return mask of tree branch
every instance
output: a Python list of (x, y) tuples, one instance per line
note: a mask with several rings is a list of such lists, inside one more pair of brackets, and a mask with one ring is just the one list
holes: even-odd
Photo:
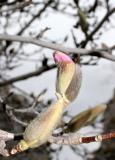
[(85, 41), (83, 42), (82, 47), (84, 48), (89, 40), (92, 40), (92, 38), (95, 34), (101, 27), (104, 23), (109, 17), (110, 16), (115, 12), (115, 8), (113, 8), (113, 9), (107, 12), (100, 22), (88, 36), (87, 36)]
[(91, 50), (79, 48), (71, 48), (65, 47), (60, 44), (56, 44), (49, 42), (44, 41), (35, 39), (36, 38), (27, 37), (12, 35), (10, 35), (0, 34), (0, 40), (14, 41), (26, 43), (30, 43), (35, 45), (47, 48), (55, 50), (60, 50), (58, 51), (64, 52), (68, 54), (74, 53), (75, 54), (80, 54), (82, 56), (90, 55), (91, 56), (101, 57), (112, 61), (115, 61), (115, 56), (114, 56), (109, 53), (108, 54), (108, 49), (93, 49)]
[(40, 68), (38, 69), (40, 70), (35, 71), (25, 74), (12, 78), (8, 80), (4, 80), (3, 82), (0, 82), (0, 87), (4, 87), (3, 86), (11, 84), (15, 82), (21, 81), (34, 76), (37, 76), (43, 73), (44, 72), (45, 72), (56, 67), (53, 63), (52, 65), (48, 66), (43, 66)]
[(40, 11), (27, 23), (17, 34), (20, 35), (26, 30), (35, 19), (41, 16), (41, 15), (46, 9), (53, 1), (54, 0), (48, 0)]
[(106, 141), (111, 139), (115, 138), (115, 132), (111, 132), (109, 133), (108, 133), (100, 135), (86, 137), (82, 136), (81, 135), (77, 133), (77, 134), (74, 133), (69, 135), (69, 134), (62, 136), (57, 137), (51, 136), (48, 140), (48, 142), (57, 144), (66, 145), (76, 145), (85, 143), (98, 142)]
[[(111, 139), (115, 138), (115, 132), (111, 132), (109, 133), (108, 133), (100, 135), (86, 137), (79, 135), (81, 134), (75, 133), (70, 134), (59, 136), (60, 137), (50, 136), (48, 140), (49, 143), (53, 143), (63, 145), (77, 145), (85, 143), (98, 142), (106, 141)], [(5, 149), (6, 143), (5, 145), (5, 141), (14, 140), (19, 140), (23, 139), (23, 138), (22, 134), (18, 135), (13, 134), (15, 133), (11, 133), (1, 130), (0, 131), (0, 154), (2, 154), (4, 156), (9, 156), (14, 153), (10, 152), (14, 149), (9, 150)]]

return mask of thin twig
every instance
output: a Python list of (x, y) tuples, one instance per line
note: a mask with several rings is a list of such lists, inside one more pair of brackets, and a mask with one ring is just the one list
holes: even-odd
[(36, 18), (40, 17), (43, 12), (44, 14), (44, 12), (47, 8), (53, 1), (54, 0), (48, 0), (44, 5), (42, 9), (28, 22), (17, 34), (20, 35), (29, 27)]
[(95, 34), (101, 27), (110, 16), (115, 12), (115, 8), (114, 8), (109, 11), (107, 11), (107, 12), (100, 22), (99, 23), (94, 29), (87, 37), (85, 41), (83, 43), (82, 47), (84, 48), (89, 40), (93, 39), (92, 38)]
[(24, 8), (25, 7), (31, 4), (32, 0), (25, 0), (25, 1), (20, 3), (16, 3), (15, 5), (8, 7), (8, 9), (0, 10), (0, 13), (9, 12), (9, 11), (13, 11)]
[(4, 104), (4, 106), (6, 113), (10, 119), (18, 123), (19, 124), (20, 124), (25, 127), (26, 125), (27, 127), (27, 123), (24, 122), (20, 120), (13, 114), (13, 110), (16, 110), (12, 108), (14, 107), (9, 106), (8, 104), (4, 102), (4, 101), (0, 96), (0, 102), (3, 106)]
[(7, 114), (10, 118), (12, 120), (21, 125), (25, 127), (29, 124), (20, 120), (14, 115), (12, 110), (10, 110), (6, 112)]
[(31, 106), (27, 108), (19, 109), (15, 109), (12, 111), (19, 113), (33, 113), (38, 115), (39, 114), (35, 109), (36, 104), (37, 104), (40, 97), (44, 94), (46, 94), (44, 93), (48, 90), (44, 89), (43, 91), (38, 94), (38, 95), (34, 100)]

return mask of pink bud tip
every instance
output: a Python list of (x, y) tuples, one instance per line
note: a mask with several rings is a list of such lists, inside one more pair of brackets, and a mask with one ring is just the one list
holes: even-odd
[(69, 56), (62, 52), (58, 51), (57, 50), (54, 54), (54, 58), (55, 62), (58, 62), (56, 63), (61, 62), (73, 62), (71, 58)]

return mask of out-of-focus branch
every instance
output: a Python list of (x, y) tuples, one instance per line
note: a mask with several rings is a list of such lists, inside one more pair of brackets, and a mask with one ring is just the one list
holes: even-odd
[(21, 36), (12, 35), (0, 34), (0, 40), (16, 41), (18, 42), (29, 43), (39, 46), (44, 47), (55, 50), (57, 50), (67, 53), (75, 53), (79, 54), (77, 53), (82, 54), (87, 52), (85, 51), (90, 51), (88, 50), (79, 48), (73, 49), (75, 48), (69, 48), (65, 47), (60, 44), (56, 44), (49, 42), (48, 42), (34, 38)]
[(12, 133), (7, 132), (0, 129), (0, 140), (8, 141), (14, 139), (14, 134)]
[[(89, 51), (88, 54), (83, 54), (80, 56), (91, 55), (89, 56), (94, 56), (107, 59), (113, 61), (115, 61), (115, 56), (110, 54), (110, 53), (107, 52), (103, 50), (101, 51), (102, 50), (98, 51), (99, 50), (95, 51), (97, 50), (91, 50), (93, 51)], [(108, 48), (108, 50), (109, 50), (109, 49)]]
[(14, 11), (18, 9), (21, 9), (31, 4), (32, 2), (32, 0), (25, 0), (25, 1), (20, 3), (16, 3), (15, 5), (8, 7), (8, 9), (0, 10), (0, 13), (12, 11)]
[(65, 47), (60, 44), (56, 44), (49, 42), (44, 41), (35, 39), (35, 38), (28, 37), (18, 36), (10, 35), (0, 34), (0, 40), (16, 41), (18, 42), (29, 43), (39, 46), (48, 48), (50, 49), (57, 50), (70, 54), (70, 53), (79, 54), (82, 56), (90, 55), (91, 56), (101, 57), (107, 59), (112, 60), (110, 61), (115, 61), (115, 56), (114, 56), (109, 53), (108, 54), (108, 49), (93, 49), (91, 50), (79, 48), (71, 48)]
[(21, 109), (14, 109), (14, 112), (21, 113), (31, 113), (29, 114), (34, 113), (36, 115), (38, 115), (38, 113), (35, 109), (36, 104), (38, 103), (38, 99), (44, 94), (46, 94), (44, 93), (48, 90), (45, 89), (41, 91), (35, 99), (30, 107)]
[(4, 3), (3, 1), (1, 2), (0, 0), (0, 7), (4, 6), (5, 5), (9, 6), (13, 5), (18, 1), (16, 0), (12, 2), (7, 2), (7, 0), (4, 0)]
[(34, 76), (37, 76), (47, 71), (56, 67), (57, 66), (53, 64), (49, 66), (43, 66), (40, 68), (38, 69), (40, 70), (35, 71), (25, 74), (12, 78), (8, 80), (6, 80), (2, 82), (0, 82), (0, 87), (11, 84), (15, 82), (21, 81)]
[(21, 125), (25, 127), (26, 125), (27, 127), (27, 123), (17, 118), (19, 117), (15, 116), (15, 113), (22, 113), (20, 114), (29, 113), (31, 115), (35, 115), (35, 116), (39, 114), (36, 110), (35, 108), (38, 102), (38, 100), (47, 90), (45, 89), (39, 93), (37, 97), (36, 97), (30, 107), (30, 104), (29, 107), (23, 108), (15, 108), (11, 106), (8, 104), (7, 104), (6, 100), (7, 102), (8, 97), (12, 95), (12, 91), (5, 99), (2, 99), (0, 96), (0, 103), (2, 107), (3, 111), (5, 111), (5, 112), (10, 119)]
[(98, 0), (95, 0), (93, 5), (90, 7), (88, 11), (89, 13), (93, 11), (94, 13), (95, 11), (95, 10), (98, 4)]
[(44, 5), (42, 9), (28, 22), (17, 34), (20, 35), (26, 30), (35, 19), (41, 16), (41, 15), (53, 1), (54, 0), (48, 0)]
[[(6, 103), (0, 96), (0, 103), (2, 104), (3, 108), (10, 119), (18, 123), (19, 124), (20, 124), (25, 127), (26, 125), (27, 127), (27, 123), (24, 122), (18, 119), (13, 113), (13, 108), (7, 104)], [(6, 134), (5, 135), (6, 137)]]
[(29, 124), (25, 122), (24, 122), (19, 119), (14, 115), (12, 110), (8, 110), (10, 111), (7, 111), (7, 114), (9, 118), (22, 126), (25, 127)]
[(94, 29), (86, 38), (82, 45), (83, 49), (84, 48), (89, 40), (93, 40), (92, 39), (95, 34), (101, 27), (108, 18), (115, 12), (115, 8), (112, 9), (106, 13), (104, 17), (102, 19)]

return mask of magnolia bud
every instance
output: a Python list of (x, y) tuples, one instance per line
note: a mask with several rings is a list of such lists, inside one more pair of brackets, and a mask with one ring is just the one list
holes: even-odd
[(26, 128), (23, 134), (23, 140), (20, 141), (17, 145), (17, 146), (12, 149), (10, 153), (13, 154), (23, 151), (29, 148), (34, 148), (38, 147), (43, 144), (47, 142), (48, 139), (51, 135), (53, 131), (57, 126), (62, 116), (64, 108), (64, 104), (65, 105), (63, 100), (62, 98), (56, 102), (52, 105), (45, 111), (39, 116), (34, 119)]
[(102, 113), (106, 110), (107, 106), (108, 105), (102, 104), (100, 104), (92, 108), (90, 108), (82, 112), (77, 115), (76, 115), (68, 122), (66, 127), (64, 131), (64, 132), (68, 133), (66, 132), (75, 132), (84, 127), (85, 126), (89, 125), (93, 122), (94, 122), (95, 119)]
[(58, 69), (56, 85), (56, 93), (58, 97), (59, 99), (59, 97), (63, 97), (66, 102), (70, 102), (74, 100), (78, 94), (81, 84), (81, 80), (82, 78), (81, 73), (81, 69), (79, 65), (80, 64), (75, 64), (73, 60), (67, 55), (61, 52), (57, 51), (54, 54), (54, 59), (57, 64)]

